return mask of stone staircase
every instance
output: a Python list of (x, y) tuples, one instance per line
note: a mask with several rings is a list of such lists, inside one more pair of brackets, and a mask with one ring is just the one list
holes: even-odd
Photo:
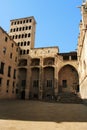
[(74, 93), (63, 92), (58, 94), (57, 102), (62, 103), (71, 103), (82, 104), (83, 102), (81, 98), (80, 97), (79, 93), (76, 94)]

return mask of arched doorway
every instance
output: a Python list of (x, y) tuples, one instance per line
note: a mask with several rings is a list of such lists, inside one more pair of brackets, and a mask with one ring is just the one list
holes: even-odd
[(71, 65), (67, 65), (63, 66), (60, 70), (58, 74), (58, 80), (59, 78), (58, 82), (58, 86), (59, 92), (70, 92), (77, 93), (75, 92), (79, 91), (79, 78), (77, 70)]

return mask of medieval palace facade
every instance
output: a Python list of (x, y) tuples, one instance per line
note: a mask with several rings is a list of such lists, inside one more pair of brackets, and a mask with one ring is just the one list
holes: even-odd
[(80, 23), (80, 33), (78, 39), (78, 51), (76, 52), (73, 51), (68, 53), (59, 53), (59, 48), (56, 46), (53, 47), (35, 48), (34, 47), (35, 36), (36, 22), (34, 17), (29, 17), (11, 20), (10, 25), (10, 29), (9, 33), (6, 33), (0, 26), (0, 80), (0, 98), (9, 98), (30, 99), (49, 99), (53, 97), (57, 97), (59, 93), (76, 93), (80, 92), (81, 98), (86, 99), (87, 99), (87, 46), (87, 13), (86, 9), (87, 5), (87, 2), (84, 2), (81, 7), (82, 15), (82, 20)]

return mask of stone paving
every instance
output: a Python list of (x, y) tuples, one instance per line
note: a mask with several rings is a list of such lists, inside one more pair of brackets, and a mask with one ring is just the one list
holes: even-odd
[(20, 100), (0, 100), (0, 130), (69, 130), (87, 130), (87, 106), (83, 104), (68, 104), (52, 103), (36, 101), (32, 101), (26, 100), (28, 101)]

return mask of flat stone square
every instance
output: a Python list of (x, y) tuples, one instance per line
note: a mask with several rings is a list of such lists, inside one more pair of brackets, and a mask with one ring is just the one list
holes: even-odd
[(0, 130), (69, 130), (87, 130), (87, 106), (83, 104), (66, 104), (52, 103), (46, 102), (34, 101), (26, 100), (28, 101), (22, 100), (0, 100)]

